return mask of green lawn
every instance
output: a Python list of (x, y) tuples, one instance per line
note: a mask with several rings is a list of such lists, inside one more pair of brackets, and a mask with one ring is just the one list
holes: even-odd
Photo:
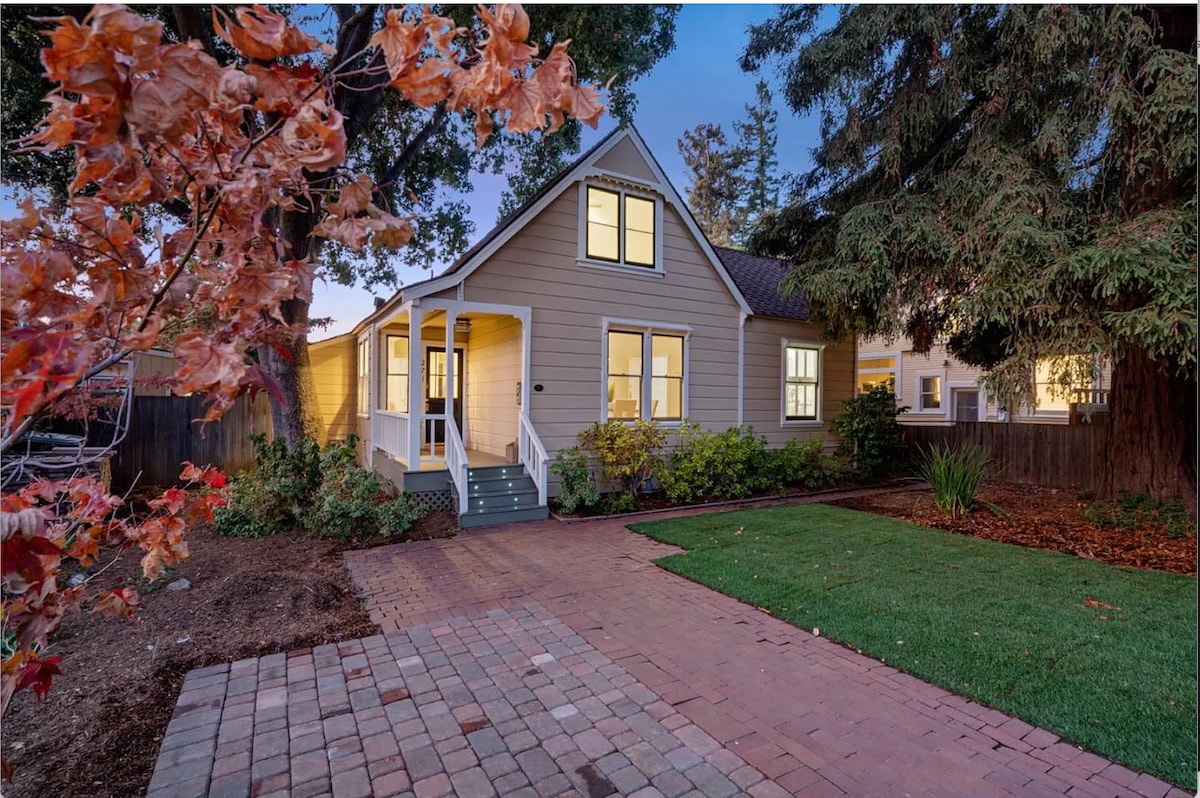
[[(657, 561), (664, 568), (768, 611), (794, 624), (853, 647), (919, 677), (1050, 730), (1097, 753), (1179, 784), (1195, 786), (1197, 733), (1197, 581), (1185, 576), (1115, 567), (1066, 555), (958, 536), (875, 515), (819, 505), (802, 505), (688, 517), (632, 525), (633, 530), (689, 550)], [(1088, 598), (1120, 610), (1089, 606)]]

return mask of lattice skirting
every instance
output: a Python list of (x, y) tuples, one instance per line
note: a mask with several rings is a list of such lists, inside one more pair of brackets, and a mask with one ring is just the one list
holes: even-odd
[(433, 512), (448, 511), (452, 512), (457, 511), (457, 503), (450, 489), (440, 491), (428, 491), (410, 492), (410, 496), (418, 503), (424, 505), (427, 511)]

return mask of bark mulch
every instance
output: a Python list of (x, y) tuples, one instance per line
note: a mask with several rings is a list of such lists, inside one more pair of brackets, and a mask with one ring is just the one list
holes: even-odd
[(1149, 526), (1133, 529), (1097, 525), (1084, 518), (1084, 512), (1094, 501), (1080, 497), (1079, 491), (1002, 483), (985, 483), (978, 492), (976, 506), (966, 515), (956, 518), (935, 504), (930, 491), (876, 494), (830, 502), (839, 506), (887, 516), (959, 534), (1029, 547), (1053, 550), (1116, 565), (1197, 575), (1197, 539), (1195, 535), (1171, 536), (1165, 529)]
[[(221, 537), (205, 526), (188, 532), (190, 557), (150, 586), (140, 579), (139, 552), (130, 550), (92, 583), (92, 587), (139, 584), (143, 601), (134, 621), (74, 615), (66, 618), (48, 653), (61, 655), (63, 675), (55, 679), (47, 701), (37, 705), (28, 689), (14, 698), (3, 724), (3, 754), (16, 770), (13, 781), (0, 787), (5, 798), (86, 796), (92, 798), (143, 795), (152, 774), (158, 749), (185, 674), (192, 668), (374, 634), (379, 630), (368, 618), (341, 563), (342, 550), (396, 542), (380, 538), (341, 543), (294, 531), (256, 540)], [(457, 519), (452, 513), (432, 513), (421, 519), (408, 536), (413, 539), (445, 538), (457, 531)], [(183, 577), (192, 584), (188, 590), (167, 590), (167, 585)]]

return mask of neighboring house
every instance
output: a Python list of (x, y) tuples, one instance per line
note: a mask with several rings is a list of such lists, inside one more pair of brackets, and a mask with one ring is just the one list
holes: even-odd
[(934, 344), (928, 354), (913, 353), (910, 342), (902, 339), (889, 343), (879, 337), (859, 341), (856, 380), (856, 390), (862, 392), (877, 384), (890, 384), (896, 394), (898, 404), (910, 409), (898, 417), (902, 423), (933, 424), (961, 421), (1007, 421), (1025, 423), (1068, 423), (1072, 418), (1072, 405), (1076, 407), (1075, 419), (1106, 410), (1112, 368), (1102, 364), (1096, 369), (1097, 379), (1065, 389), (1049, 381), (1049, 362), (1038, 361), (1034, 389), (1036, 404), (1010, 408), (1006, 414), (993, 398), (988, 397), (980, 382), (985, 373), (982, 369), (964, 364), (948, 352), (944, 344)]
[(781, 263), (710, 246), (635, 129), (623, 126), (610, 134), (491, 231), (439, 277), (407, 286), (359, 323), (352, 332), (310, 346), (321, 409), (330, 437), (356, 432), (363, 461), (408, 490), (429, 496), (452, 495), (464, 526), (546, 516), (546, 498), (556, 490), (547, 465), (589, 425), (611, 419), (647, 419), (670, 429), (686, 418), (716, 431), (748, 423), (773, 446), (815, 435), (834, 445), (830, 420), (854, 391), (854, 343), (825, 344), (801, 299), (781, 300), (777, 292)]

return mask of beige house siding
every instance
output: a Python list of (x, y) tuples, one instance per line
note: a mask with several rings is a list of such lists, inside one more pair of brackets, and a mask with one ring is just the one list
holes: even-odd
[(343, 439), (356, 431), (356, 337), (346, 334), (311, 344), (308, 348), (318, 404), (323, 424), (324, 441)]
[(650, 167), (643, 159), (632, 141), (627, 138), (617, 144), (607, 153), (595, 162), (596, 167), (603, 170), (635, 178), (653, 184), (657, 179)]
[[(169, 378), (174, 374), (179, 364), (171, 352), (153, 350), (135, 354), (136, 364), (134, 379), (134, 396), (172, 396), (172, 390), (165, 384), (152, 387), (148, 382), (157, 378)], [(124, 372), (119, 367), (112, 372)]]
[(510, 317), (492, 317), (474, 321), (470, 334), (470, 354), (467, 369), (465, 430), (467, 447), (501, 457), (506, 455), (506, 446), (517, 440), (517, 417), (519, 412), (517, 391), (522, 371), (522, 332), (520, 320)]
[(579, 190), (576, 184), (565, 191), (465, 281), (465, 300), (532, 307), (530, 416), (550, 456), (575, 444), (577, 433), (600, 418), (606, 402), (602, 379), (602, 334), (604, 318), (654, 323), (690, 326), (688, 347), (689, 417), (707, 427), (723, 428), (736, 423), (738, 306), (673, 207), (663, 203), (663, 276), (647, 272), (591, 268), (578, 263)]
[[(853, 341), (841, 343), (826, 343), (821, 340), (820, 329), (814, 325), (797, 321), (752, 317), (745, 324), (745, 366), (744, 423), (753, 426), (756, 434), (765, 435), (771, 448), (782, 446), (792, 439), (804, 439), (819, 434), (828, 450), (837, 446), (837, 438), (831, 420), (841, 414), (841, 403), (854, 395), (855, 349)], [(810, 343), (823, 346), (819, 370), (820, 422), (783, 422), (783, 348), (785, 339), (797, 343)]]

